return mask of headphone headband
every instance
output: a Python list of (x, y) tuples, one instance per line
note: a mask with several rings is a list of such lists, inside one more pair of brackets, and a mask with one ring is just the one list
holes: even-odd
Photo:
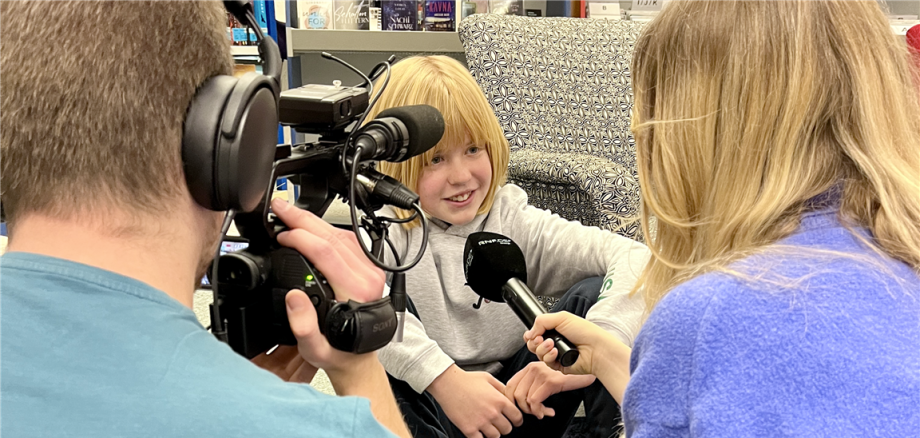
[(280, 62), (281, 58), (279, 49), (276, 42), (271, 38), (264, 35), (255, 18), (251, 1), (246, 0), (224, 0), (225, 9), (230, 13), (241, 23), (251, 28), (256, 34), (258, 45), (258, 51), (262, 66), (263, 74), (272, 78), (275, 83), (278, 87), (276, 91), (280, 90), (281, 66)]

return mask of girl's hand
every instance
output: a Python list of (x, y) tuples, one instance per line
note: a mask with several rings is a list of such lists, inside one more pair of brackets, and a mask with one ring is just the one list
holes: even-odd
[(447, 416), (467, 438), (498, 438), (511, 432), (513, 427), (522, 425), (523, 416), (518, 408), (504, 396), (504, 385), (487, 372), (467, 372), (452, 364), (444, 373), (435, 379), (427, 389), (441, 406)]
[(591, 375), (579, 376), (568, 376), (548, 367), (542, 362), (536, 361), (529, 364), (510, 379), (506, 385), (504, 392), (510, 401), (515, 402), (523, 413), (530, 414), (542, 419), (546, 416), (551, 417), (555, 415), (555, 410), (542, 404), (550, 396), (561, 392), (584, 388), (595, 381), (595, 376)]

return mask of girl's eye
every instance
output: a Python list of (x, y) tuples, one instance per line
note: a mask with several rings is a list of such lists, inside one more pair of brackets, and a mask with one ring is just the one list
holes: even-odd
[(440, 163), (442, 160), (443, 162), (443, 158), (439, 156), (435, 156), (431, 159), (430, 164), (432, 164), (432, 165)]
[(481, 147), (477, 146), (472, 146), (467, 150), (468, 154), (474, 154), (479, 153), (482, 149)]

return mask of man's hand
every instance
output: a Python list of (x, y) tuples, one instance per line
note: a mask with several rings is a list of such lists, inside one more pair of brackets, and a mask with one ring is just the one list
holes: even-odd
[(532, 362), (513, 376), (506, 385), (504, 393), (509, 400), (516, 403), (522, 412), (536, 416), (539, 420), (547, 416), (551, 417), (555, 415), (554, 409), (544, 406), (543, 402), (551, 395), (561, 392), (583, 388), (593, 383), (596, 379), (594, 375), (574, 376), (568, 376), (547, 366), (542, 362)]
[(450, 420), (469, 438), (495, 438), (510, 433), (513, 425), (520, 426), (523, 421), (523, 415), (504, 395), (504, 385), (487, 372), (465, 372), (454, 364), (429, 385), (428, 390), (436, 399)]
[(269, 354), (263, 353), (255, 357), (251, 360), (254, 364), (275, 374), (283, 380), (296, 383), (311, 383), (317, 371), (317, 368), (307, 363), (299, 353), (298, 349), (293, 346), (279, 345)]
[[(378, 361), (375, 352), (360, 354), (347, 353), (334, 349), (319, 330), (315, 308), (305, 293), (299, 290), (291, 290), (286, 296), (286, 307), (292, 331), (296, 339), (299, 353), (307, 363), (325, 370), (337, 394), (362, 396), (370, 400), (372, 414), (381, 424), (397, 435), (406, 438), (411, 437), (397, 405), (382, 365)], [(280, 244), (296, 249), (315, 265), (323, 274), (332, 288), (338, 301), (354, 300), (360, 302), (367, 302), (379, 299), (382, 295), (385, 279), (383, 271), (376, 267), (363, 253), (354, 234), (334, 227), (311, 213), (292, 207), (284, 200), (276, 199), (272, 203), (272, 211), (291, 229), (278, 235), (277, 239)]]
[[(354, 300), (360, 302), (372, 301), (381, 298), (386, 275), (368, 259), (358, 245), (357, 239), (352, 232), (337, 229), (311, 213), (291, 206), (282, 200), (276, 198), (272, 203), (272, 211), (291, 229), (278, 235), (277, 240), (283, 245), (296, 249), (315, 265), (323, 274), (332, 288), (338, 301)], [(309, 363), (330, 373), (330, 378), (339, 371), (353, 368), (359, 362), (365, 361), (364, 356), (375, 358), (375, 354), (357, 355), (340, 351), (333, 348), (319, 330), (315, 308), (302, 290), (291, 290), (286, 297), (287, 310), (291, 328), (297, 341), (300, 354)]]

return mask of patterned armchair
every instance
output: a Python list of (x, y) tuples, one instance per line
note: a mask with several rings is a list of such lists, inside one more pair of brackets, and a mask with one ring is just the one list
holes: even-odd
[(511, 146), (509, 180), (523, 187), (533, 205), (550, 210), (568, 219), (614, 231), (625, 236), (641, 240), (639, 223), (627, 219), (638, 216), (639, 194), (634, 140), (629, 130), (633, 101), (629, 67), (641, 24), (636, 22), (561, 18), (537, 18), (485, 14), (468, 17), (460, 23), (459, 34), (471, 72), (490, 101)]

